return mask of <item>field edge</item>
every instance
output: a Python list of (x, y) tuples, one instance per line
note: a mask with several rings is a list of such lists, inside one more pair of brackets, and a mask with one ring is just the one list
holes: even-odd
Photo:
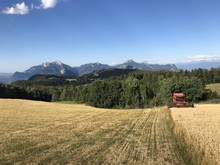
[(217, 165), (217, 163), (210, 160), (205, 157), (205, 152), (202, 148), (202, 147), (195, 143), (193, 143), (194, 141), (192, 135), (188, 134), (187, 133), (187, 132), (183, 127), (181, 124), (177, 123), (174, 122), (173, 117), (171, 113), (171, 110), (168, 111), (170, 111), (169, 114), (172, 121), (172, 132), (175, 144), (175, 148), (176, 150), (180, 155), (183, 159), (184, 163), (188, 165), (192, 165), (199, 164), (203, 165), (203, 164), (207, 165), (211, 165), (215, 164)]

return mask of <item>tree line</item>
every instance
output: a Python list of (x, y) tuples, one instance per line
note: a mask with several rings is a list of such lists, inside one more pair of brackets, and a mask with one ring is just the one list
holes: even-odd
[(33, 85), (33, 82), (29, 81), (28, 80), (25, 86), (20, 83), (15, 83), (10, 85), (0, 84), (0, 98), (16, 98), (47, 101), (73, 101), (88, 104), (92, 106), (104, 108), (141, 108), (164, 105), (171, 101), (172, 97), (172, 93), (177, 92), (185, 93), (188, 100), (195, 102), (203, 101), (218, 97), (217, 94), (205, 89), (206, 84), (215, 83), (220, 83), (220, 68), (208, 70), (203, 69), (198, 69), (190, 71), (185, 70), (181, 70), (177, 72), (165, 71), (143, 71), (133, 72), (125, 76), (113, 77), (106, 79), (98, 79), (90, 83), (79, 85), (73, 84), (58, 86), (57, 83), (54, 87), (52, 84), (44, 85)]
[(105, 80), (98, 80), (90, 84), (82, 86), (75, 88), (73, 100), (79, 102), (88, 104), (96, 107), (107, 108), (141, 108), (150, 107), (168, 104), (172, 99), (172, 95), (174, 92), (181, 93), (185, 93), (188, 100), (194, 102), (204, 101), (212, 97), (213, 95), (211, 91), (205, 89), (205, 85), (203, 84), (201, 80), (195, 77), (181, 77), (173, 76), (169, 78), (165, 78), (162, 76), (158, 77), (155, 81), (144, 76), (139, 78), (140, 75), (134, 75), (128, 77), (124, 80), (113, 79)]
[(52, 97), (52, 95), (46, 88), (40, 87), (26, 87), (28, 88), (14, 86), (12, 85), (8, 85), (0, 83), (0, 98), (4, 98), (21, 99), (25, 99), (34, 100), (45, 101), (50, 102)]

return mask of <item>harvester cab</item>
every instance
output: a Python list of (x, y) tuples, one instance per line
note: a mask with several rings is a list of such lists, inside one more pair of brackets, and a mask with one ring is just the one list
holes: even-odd
[(185, 95), (186, 94), (180, 93), (173, 93), (173, 102), (168, 105), (168, 108), (176, 107), (180, 108), (185, 107), (194, 107), (194, 104), (192, 103), (190, 103), (186, 100)]

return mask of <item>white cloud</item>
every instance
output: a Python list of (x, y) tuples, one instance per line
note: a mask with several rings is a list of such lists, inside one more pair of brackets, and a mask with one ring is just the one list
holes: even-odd
[(212, 62), (219, 61), (220, 61), (220, 55), (196, 55), (194, 56), (187, 56), (186, 60), (184, 61), (189, 62), (201, 62), (206, 61), (210, 62), (214, 61)]
[(39, 8), (46, 9), (50, 8), (54, 8), (56, 5), (58, 1), (56, 0), (41, 0), (41, 4), (40, 7), (36, 7)]
[(26, 2), (18, 3), (15, 5), (11, 7), (6, 7), (2, 12), (2, 13), (7, 14), (19, 14), (21, 15), (28, 14), (30, 10), (37, 9), (44, 9), (53, 8), (57, 5), (58, 1), (59, 0), (40, 0), (40, 4), (37, 6), (36, 6), (33, 4), (32, 4), (29, 6), (28, 6), (24, 3)]
[(18, 14), (22, 15), (30, 13), (29, 12), (29, 7), (24, 4), (26, 3), (23, 2), (19, 4), (18, 2), (14, 7), (6, 7), (3, 11), (4, 14)]

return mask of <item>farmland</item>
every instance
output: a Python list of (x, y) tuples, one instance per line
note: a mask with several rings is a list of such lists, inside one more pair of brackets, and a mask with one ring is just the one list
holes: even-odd
[(172, 108), (171, 112), (172, 112), (173, 119), (176, 125), (176, 129), (178, 133), (179, 133), (183, 136), (185, 141), (187, 144), (195, 149), (199, 155), (195, 155), (195, 159), (197, 159), (197, 163), (199, 160), (201, 164), (220, 164), (220, 143), (219, 139), (220, 135), (220, 105), (218, 104), (207, 104), (205, 105), (196, 105), (195, 109), (190, 108), (180, 109), (176, 108)]
[(217, 92), (217, 93), (220, 97), (220, 83), (215, 83), (217, 84), (210, 84), (206, 86), (206, 88), (212, 90), (213, 92)]
[(109, 110), (93, 108), (81, 105), (68, 105), (53, 103), (46, 103), (33, 101), (15, 100), (0, 100), (0, 162), (3, 163), (33, 164), (64, 163), (80, 163), (84, 164), (88, 163), (97, 164), (115, 164), (119, 163), (130, 164), (144, 164), (148, 163), (159, 164), (177, 164), (182, 161), (175, 151), (169, 124), (168, 111), (159, 109), (137, 110)]
[[(35, 101), (20, 100), (0, 99), (0, 164), (95, 164), (186, 164), (181, 154), (177, 148), (176, 139), (173, 133), (172, 129), (174, 125), (172, 116), (177, 126), (178, 131), (187, 128), (188, 134), (196, 137), (195, 141), (204, 146), (208, 146), (207, 151), (207, 156), (212, 150), (212, 154), (219, 153), (219, 142), (215, 140), (219, 132), (217, 128), (219, 125), (219, 117), (215, 118), (220, 114), (215, 108), (210, 108), (210, 113), (206, 111), (205, 105), (198, 105), (194, 110), (184, 109), (184, 114), (182, 113), (183, 109), (172, 109), (171, 111), (165, 108), (125, 110), (113, 110), (93, 108), (85, 105), (77, 105), (39, 102)], [(216, 155), (206, 158), (213, 161), (218, 161), (219, 155)], [(204, 136), (209, 140), (202, 144)], [(216, 136), (213, 135), (209, 129), (212, 129)], [(195, 129), (201, 129), (205, 131), (195, 131)], [(188, 130), (187, 124), (191, 125)]]

